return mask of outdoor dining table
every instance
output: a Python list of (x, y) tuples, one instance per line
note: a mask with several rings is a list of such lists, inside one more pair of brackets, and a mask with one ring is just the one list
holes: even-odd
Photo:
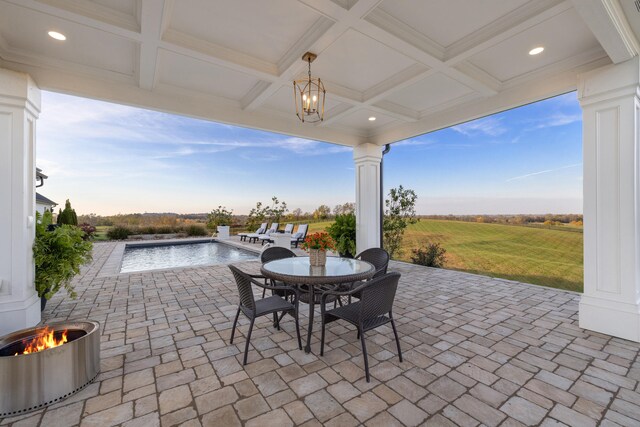
[(307, 340), (305, 352), (309, 354), (313, 325), (314, 309), (315, 305), (314, 288), (320, 286), (345, 284), (370, 279), (375, 273), (375, 267), (367, 262), (350, 258), (334, 257), (327, 257), (326, 266), (322, 267), (310, 266), (310, 257), (293, 257), (268, 262), (262, 265), (261, 270), (262, 276), (296, 286), (307, 285), (309, 294), (309, 320)]

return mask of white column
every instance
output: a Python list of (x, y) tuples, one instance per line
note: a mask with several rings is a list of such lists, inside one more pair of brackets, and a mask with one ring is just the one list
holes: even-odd
[(40, 109), (40, 91), (33, 81), (28, 75), (7, 70), (0, 68), (0, 209), (2, 213), (0, 221), (0, 335), (35, 325), (40, 322), (40, 302), (34, 287), (34, 278), (35, 272), (32, 251), (34, 237), (35, 193), (35, 152), (36, 122)]
[(382, 151), (380, 146), (368, 143), (354, 147), (355, 176), (356, 180), (356, 240), (357, 252), (374, 247), (380, 247), (380, 166), (382, 155)]
[(637, 57), (626, 62), (601, 68), (580, 76), (578, 86), (580, 103), (583, 109), (584, 189), (584, 294), (581, 299), (579, 310), (579, 325), (584, 328), (635, 341), (640, 341), (640, 112), (640, 65)]

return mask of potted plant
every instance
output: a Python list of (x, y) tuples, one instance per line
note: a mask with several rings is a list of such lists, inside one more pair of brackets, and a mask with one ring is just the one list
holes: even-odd
[(83, 239), (85, 232), (78, 227), (72, 225), (64, 224), (54, 228), (49, 231), (49, 227), (52, 221), (52, 216), (50, 212), (45, 212), (43, 216), (36, 214), (36, 233), (33, 250), (35, 265), (35, 287), (41, 299), (41, 309), (43, 310), (48, 300), (64, 286), (71, 298), (75, 298), (76, 294), (70, 280), (80, 272), (80, 267), (91, 260), (92, 242)]
[(317, 232), (307, 236), (301, 246), (305, 250), (309, 252), (310, 258), (310, 266), (326, 266), (326, 251), (331, 249), (332, 251), (336, 249), (334, 240), (331, 237), (327, 232)]
[(336, 248), (340, 255), (343, 257), (353, 258), (356, 250), (356, 216), (352, 213), (348, 213), (344, 214), (340, 214), (335, 216), (335, 222), (326, 230), (336, 243)]
[(216, 228), (217, 232), (217, 238), (223, 240), (229, 239), (230, 227), (232, 220), (233, 210), (227, 210), (226, 207), (218, 206), (217, 208), (212, 210), (208, 215), (207, 228), (212, 229)]

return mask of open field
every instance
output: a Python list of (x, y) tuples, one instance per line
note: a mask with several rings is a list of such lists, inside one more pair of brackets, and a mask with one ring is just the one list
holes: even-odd
[(410, 261), (411, 249), (423, 245), (428, 241), (440, 243), (447, 251), (447, 261), (446, 268), (581, 292), (583, 288), (583, 233), (549, 229), (493, 224), (486, 224), (439, 220), (422, 220), (411, 226), (405, 235), (404, 252), (400, 259)]
[[(529, 227), (441, 220), (423, 219), (416, 224), (410, 226), (405, 234), (404, 252), (398, 259), (410, 262), (411, 249), (419, 247), (429, 242), (439, 242), (447, 251), (447, 262), (445, 268), (581, 292), (583, 288), (583, 234), (573, 227), (563, 230), (558, 227), (552, 229)], [(324, 230), (331, 222), (311, 224), (310, 231)]]

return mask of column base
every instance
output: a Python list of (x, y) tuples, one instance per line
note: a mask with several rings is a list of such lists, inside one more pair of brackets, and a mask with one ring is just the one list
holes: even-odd
[(623, 303), (602, 298), (583, 295), (579, 305), (579, 327), (625, 339), (636, 342), (640, 342), (640, 305), (631, 303)]
[(0, 298), (0, 336), (22, 329), (35, 326), (41, 321), (40, 298), (34, 293), (31, 297), (24, 301), (9, 301), (5, 302)]

